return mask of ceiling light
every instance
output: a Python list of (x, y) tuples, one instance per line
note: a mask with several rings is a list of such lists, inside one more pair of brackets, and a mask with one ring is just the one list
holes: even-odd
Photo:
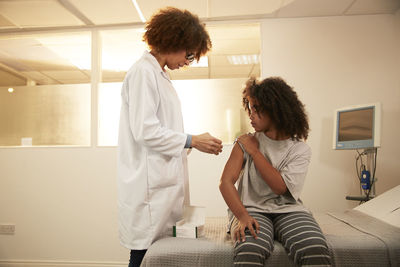
[(136, 0), (132, 0), (133, 3), (135, 7), (142, 22), (145, 23), (146, 21), (146, 19), (145, 19), (141, 10)]
[(228, 56), (228, 61), (233, 65), (247, 65), (258, 64), (259, 62), (259, 55), (257, 54), (253, 54), (249, 55), (234, 55)]

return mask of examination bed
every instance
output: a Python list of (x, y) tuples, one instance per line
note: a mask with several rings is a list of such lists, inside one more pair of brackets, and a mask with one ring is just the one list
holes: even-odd
[[(396, 198), (396, 202), (385, 206), (391, 219), (390, 223), (383, 220), (369, 215), (361, 207), (341, 212), (313, 213), (315, 217), (325, 235), (333, 261), (333, 266), (361, 266), (365, 267), (388, 266), (400, 266), (400, 242), (399, 207), (400, 185), (390, 196)], [(143, 267), (161, 266), (165, 267), (180, 266), (213, 266), (217, 267), (232, 266), (233, 250), (232, 244), (226, 232), (227, 217), (208, 217), (205, 224), (205, 236), (197, 239), (169, 237), (157, 241), (149, 248), (142, 263)], [(265, 266), (294, 266), (281, 244), (275, 241), (275, 246), (272, 256), (266, 261)], [(372, 209), (377, 213), (382, 213), (382, 208), (377, 208), (374, 202), (368, 203), (366, 210)]]

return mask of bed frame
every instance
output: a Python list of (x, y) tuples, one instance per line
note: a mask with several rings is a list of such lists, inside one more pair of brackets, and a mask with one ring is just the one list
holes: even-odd
[[(343, 212), (317, 213), (313, 214), (325, 235), (333, 262), (333, 266), (356, 266), (365, 267), (400, 266), (400, 226), (400, 221), (395, 225), (369, 215), (357, 208)], [(169, 237), (156, 241), (148, 250), (141, 266), (146, 267), (178, 267), (187, 266), (228, 267), (232, 266), (233, 252), (233, 245), (229, 237), (226, 233), (227, 217), (208, 217), (205, 224), (205, 236), (197, 239)], [(264, 266), (295, 266), (288, 257), (285, 250), (279, 242), (275, 241), (275, 247), (271, 256), (267, 260)], [(400, 205), (398, 200), (396, 206)], [(399, 185), (396, 190), (400, 190)], [(398, 199), (400, 194), (396, 194)]]

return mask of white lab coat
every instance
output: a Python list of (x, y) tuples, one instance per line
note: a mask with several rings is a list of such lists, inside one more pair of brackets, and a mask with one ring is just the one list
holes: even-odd
[(171, 229), (174, 223), (181, 219), (185, 192), (188, 188), (188, 178), (186, 152), (184, 148), (187, 137), (183, 132), (183, 122), (180, 101), (167, 74), (161, 68), (157, 60), (146, 50), (142, 57), (129, 70), (124, 80), (121, 94), (122, 98), (120, 118), (118, 150), (118, 198), (119, 220), (119, 232), (121, 244), (129, 249), (147, 249), (153, 242), (162, 237), (172, 233)]

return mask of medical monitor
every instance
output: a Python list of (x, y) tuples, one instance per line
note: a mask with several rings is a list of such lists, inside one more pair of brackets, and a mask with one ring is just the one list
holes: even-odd
[(381, 103), (374, 103), (372, 104), (366, 104), (341, 108), (336, 110), (334, 114), (333, 141), (333, 149), (364, 149), (380, 147), (381, 113)]

